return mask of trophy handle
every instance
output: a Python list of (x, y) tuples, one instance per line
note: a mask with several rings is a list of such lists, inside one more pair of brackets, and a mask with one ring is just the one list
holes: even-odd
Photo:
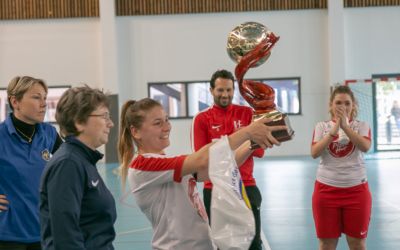
[(250, 67), (254, 67), (263, 57), (268, 57), (271, 52), (271, 50), (275, 44), (279, 39), (273, 32), (269, 32), (267, 37), (265, 38), (256, 46), (249, 52), (243, 56), (238, 64), (235, 69), (235, 74), (238, 84), (240, 93), (243, 97), (253, 108), (258, 113), (273, 110), (276, 106), (274, 102), (275, 98), (275, 94), (273, 88), (266, 84), (259, 82), (251, 80), (243, 80), (245, 74), (246, 74)]

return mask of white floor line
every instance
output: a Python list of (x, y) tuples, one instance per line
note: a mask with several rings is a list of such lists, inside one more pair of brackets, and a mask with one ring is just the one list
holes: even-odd
[(262, 241), (263, 247), (264, 250), (271, 250), (271, 248), (262, 229), (261, 227), (261, 229), (260, 236)]
[(394, 204), (385, 200), (381, 200), (381, 201), (390, 207), (394, 208), (398, 210), (400, 210), (400, 206)]
[(123, 235), (135, 233), (141, 232), (148, 231), (152, 229), (152, 227), (147, 227), (145, 228), (132, 230), (123, 232), (117, 233), (118, 236)]

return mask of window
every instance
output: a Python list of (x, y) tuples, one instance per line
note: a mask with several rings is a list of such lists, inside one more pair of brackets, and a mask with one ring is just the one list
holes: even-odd
[[(158, 101), (162, 104), (166, 112), (169, 114), (170, 118), (191, 118), (197, 113), (212, 105), (213, 103), (213, 98), (209, 90), (209, 81), (191, 81), (189, 82), (148, 83), (149, 97)], [(275, 102), (281, 111), (290, 115), (297, 115), (301, 114), (300, 87), (300, 77), (291, 77), (289, 78), (261, 79), (252, 79), (271, 86), (275, 91)], [(235, 92), (232, 103), (249, 106), (245, 100), (240, 95), (238, 86), (235, 80)]]
[(48, 87), (47, 104), (46, 114), (45, 117), (44, 121), (47, 122), (56, 123), (55, 115), (56, 111), (56, 107), (59, 100), (64, 92), (70, 88), (70, 86), (58, 86), (56, 87)]
[(186, 90), (187, 84), (183, 83), (152, 83), (149, 88), (149, 97), (160, 102), (170, 117), (176, 118), (179, 117), (187, 117), (187, 105)]
[(4, 89), (0, 89), (0, 122), (4, 121), (6, 117), (6, 116), (9, 112), (10, 109), (9, 108), (7, 97), (7, 90), (3, 88)]
[[(70, 86), (59, 86), (55, 87), (48, 87), (47, 103), (47, 107), (45, 116), (44, 121), (47, 122), (55, 123), (56, 122), (55, 118), (56, 108), (58, 102), (61, 96), (66, 90), (70, 88)], [(9, 106), (7, 98), (7, 90), (3, 88), (1, 89), (0, 90), (0, 122), (4, 121), (6, 118), (7, 114), (11, 112), (11, 108)]]

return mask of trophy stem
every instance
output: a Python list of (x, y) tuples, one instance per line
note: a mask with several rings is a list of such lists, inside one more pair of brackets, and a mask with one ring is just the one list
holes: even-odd
[(254, 67), (258, 61), (259, 61), (264, 57), (268, 55), (275, 44), (279, 39), (279, 37), (275, 36), (275, 34), (271, 32), (268, 36), (268, 37), (264, 39), (251, 51), (242, 57), (235, 69), (235, 75), (237, 80), (239, 84), (243, 81), (243, 78), (246, 73), (250, 67)]

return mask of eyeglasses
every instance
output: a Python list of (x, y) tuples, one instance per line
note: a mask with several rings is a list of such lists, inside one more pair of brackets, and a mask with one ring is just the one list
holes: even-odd
[(88, 116), (100, 117), (108, 121), (111, 121), (111, 115), (107, 112), (106, 112), (102, 114), (91, 114)]

